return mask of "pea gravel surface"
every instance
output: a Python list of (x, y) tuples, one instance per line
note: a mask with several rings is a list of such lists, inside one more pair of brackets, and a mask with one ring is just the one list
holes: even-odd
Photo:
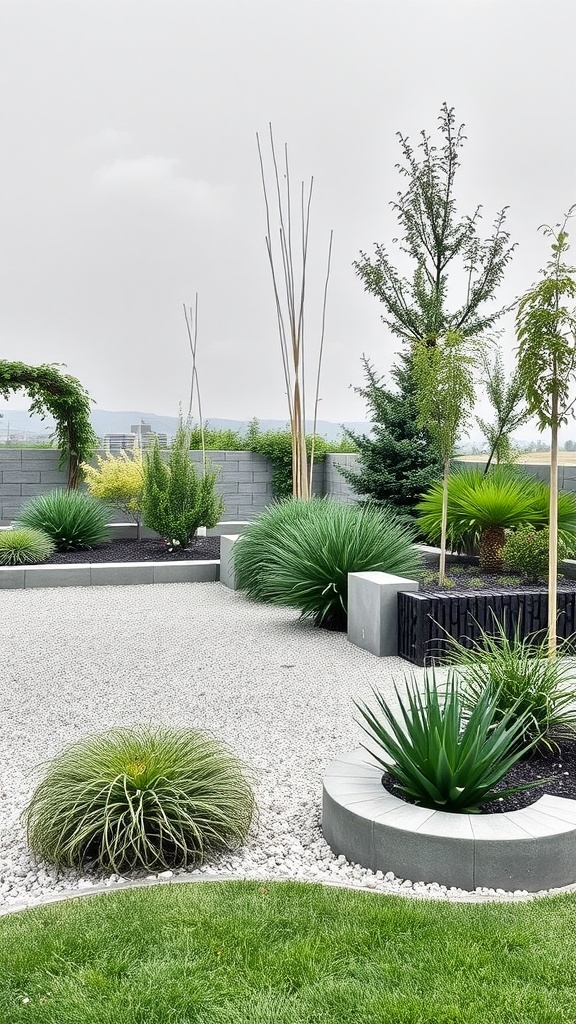
[[(206, 729), (229, 744), (255, 772), (259, 819), (244, 849), (181, 876), (224, 875), (317, 881), (430, 898), (455, 899), (511, 898), (511, 894), (487, 889), (470, 895), (456, 889), (372, 872), (334, 856), (321, 835), (321, 779), (331, 760), (358, 745), (363, 733), (354, 721), (353, 699), (368, 700), (373, 686), (392, 696), (394, 680), (402, 680), (409, 666), (398, 658), (378, 659), (350, 644), (344, 634), (321, 631), (298, 619), (297, 612), (250, 603), (241, 595), (212, 582), (145, 586), (0, 590), (0, 911), (37, 903), (60, 893), (126, 885), (122, 877), (59, 871), (32, 859), (19, 818), (38, 777), (38, 767), (76, 738), (110, 727), (141, 722), (172, 724)], [(181, 873), (162, 872), (159, 880), (178, 881)]]

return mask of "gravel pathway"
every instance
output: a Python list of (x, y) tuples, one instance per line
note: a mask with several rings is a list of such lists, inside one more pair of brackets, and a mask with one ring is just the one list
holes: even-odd
[(393, 678), (402, 678), (408, 667), (399, 658), (378, 659), (349, 644), (345, 635), (318, 630), (298, 620), (296, 612), (255, 604), (215, 583), (75, 588), (0, 591), (0, 907), (7, 909), (65, 891), (123, 884), (121, 878), (58, 872), (30, 858), (19, 817), (35, 783), (34, 768), (75, 738), (107, 727), (144, 722), (159, 722), (206, 728), (224, 740), (257, 772), (258, 829), (240, 854), (209, 863), (204, 872), (231, 872), (236, 876), (307, 879), (436, 898), (467, 898), (462, 891), (374, 874), (334, 856), (322, 837), (320, 827), (321, 778), (330, 761), (358, 744), (362, 732), (353, 720), (352, 698), (369, 699), (372, 685), (390, 694)]

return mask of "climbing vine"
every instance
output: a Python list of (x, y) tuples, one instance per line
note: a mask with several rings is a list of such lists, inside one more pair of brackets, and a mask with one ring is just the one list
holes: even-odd
[(38, 414), (43, 420), (48, 413), (54, 417), (56, 426), (53, 436), (61, 453), (60, 465), (68, 464), (68, 488), (72, 489), (78, 486), (80, 475), (80, 463), (89, 459), (97, 447), (98, 441), (90, 422), (90, 397), (77, 379), (61, 372), (56, 364), (46, 364), (31, 366), (18, 362), (0, 361), (0, 393), (5, 399), (12, 392), (22, 389), (26, 391), (32, 400), (29, 412)]

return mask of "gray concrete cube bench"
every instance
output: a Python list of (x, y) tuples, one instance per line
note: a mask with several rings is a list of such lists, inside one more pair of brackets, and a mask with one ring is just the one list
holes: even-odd
[(546, 794), (526, 808), (512, 812), (489, 814), (459, 814), (443, 812), (406, 803), (386, 791), (381, 782), (383, 771), (362, 747), (332, 762), (323, 780), (322, 830), (333, 852), (374, 871), (392, 871), (401, 878), (456, 887), (471, 891), (479, 887), (535, 892), (576, 883), (576, 801)]

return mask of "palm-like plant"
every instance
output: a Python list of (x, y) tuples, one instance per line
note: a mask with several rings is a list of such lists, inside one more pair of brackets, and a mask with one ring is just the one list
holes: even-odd
[(345, 629), (347, 621), (347, 594), (348, 572), (381, 571), (413, 578), (421, 569), (421, 558), (413, 543), (412, 527), (389, 511), (369, 506), (348, 505), (324, 499), (288, 500), (272, 506), (247, 528), (233, 549), (237, 584), (252, 598), (274, 604), (299, 608), (303, 617), (310, 617), (316, 625), (334, 629)]
[[(448, 491), (448, 539), (455, 548), (467, 537), (472, 537), (479, 547), (480, 567), (488, 571), (499, 571), (503, 566), (502, 552), (506, 539), (506, 530), (528, 525), (540, 528), (548, 525), (548, 486), (511, 466), (494, 466), (488, 476), (476, 469), (463, 469), (450, 476)], [(442, 485), (438, 482), (431, 486), (418, 505), (420, 529), (431, 542), (437, 542), (440, 534), (442, 503)], [(565, 541), (576, 536), (576, 494), (562, 492), (559, 508), (559, 533)]]
[(63, 868), (93, 864), (100, 869), (119, 872), (134, 869), (157, 869), (201, 863), (210, 853), (237, 847), (247, 835), (254, 810), (254, 797), (242, 763), (223, 744), (196, 729), (139, 726), (121, 728), (80, 739), (61, 752), (50, 763), (23, 815), (30, 845), (36, 856)]

